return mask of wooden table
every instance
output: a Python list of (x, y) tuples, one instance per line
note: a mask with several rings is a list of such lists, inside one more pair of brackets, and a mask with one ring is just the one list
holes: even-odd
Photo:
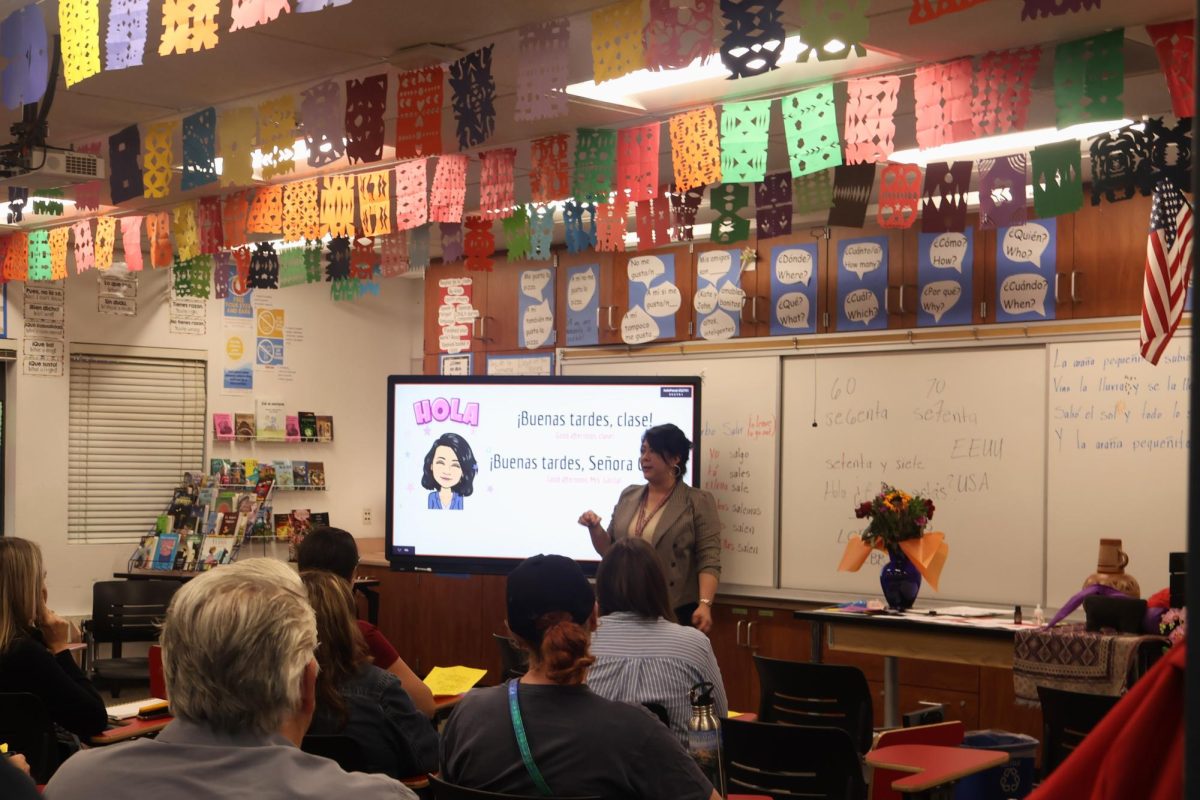
[(930, 616), (927, 610), (897, 614), (868, 614), (831, 609), (795, 610), (794, 618), (810, 621), (812, 628), (814, 658), (818, 659), (824, 643), (829, 649), (884, 656), (884, 727), (898, 727), (900, 723), (897, 658), (902, 657), (952, 662), (971, 665), (1012, 669), (1015, 632), (1034, 625), (1016, 626), (1000, 617), (985, 621), (956, 620), (950, 617)]
[(872, 766), (904, 772), (913, 773), (893, 782), (890, 787), (899, 793), (920, 795), (929, 798), (951, 795), (952, 784), (962, 778), (1006, 763), (1010, 759), (1007, 752), (960, 747), (949, 747), (937, 745), (905, 744), (888, 746), (869, 751), (865, 756), (865, 761)]
[(89, 744), (96, 746), (102, 746), (156, 733), (162, 730), (174, 719), (169, 715), (149, 720), (143, 720), (135, 718), (114, 723), (104, 732), (88, 739)]

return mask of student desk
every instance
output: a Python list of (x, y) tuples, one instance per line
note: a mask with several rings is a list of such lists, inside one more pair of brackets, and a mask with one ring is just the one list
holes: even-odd
[(897, 657), (904, 657), (1012, 669), (1015, 631), (1034, 627), (1033, 623), (1019, 626), (998, 617), (974, 620), (929, 615), (928, 610), (911, 611), (903, 614), (850, 612), (834, 609), (796, 610), (793, 617), (812, 623), (813, 654), (820, 654), (822, 641), (829, 649), (884, 656), (884, 727), (898, 727), (900, 723)]
[(927, 798), (952, 797), (952, 783), (964, 777), (1007, 763), (1009, 756), (1007, 752), (935, 745), (903, 744), (883, 747), (868, 752), (863, 759), (872, 766), (913, 773), (892, 782), (891, 789), (904, 794), (914, 794)]
[(135, 718), (112, 724), (106, 731), (91, 738), (87, 741), (94, 746), (102, 746), (156, 733), (162, 730), (173, 720), (173, 716), (168, 715), (150, 720), (143, 720)]

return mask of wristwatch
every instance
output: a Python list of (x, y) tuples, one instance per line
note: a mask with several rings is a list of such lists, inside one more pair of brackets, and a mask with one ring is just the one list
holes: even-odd
[(710, 607), (713, 605), (713, 600), (705, 598), (700, 598), (698, 601), (699, 603)]

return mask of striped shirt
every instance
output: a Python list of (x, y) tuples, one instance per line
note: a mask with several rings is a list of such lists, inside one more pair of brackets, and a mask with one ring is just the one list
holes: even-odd
[(722, 718), (728, 715), (728, 707), (721, 675), (708, 638), (698, 630), (673, 623), (661, 618), (649, 619), (630, 612), (617, 612), (603, 616), (591, 642), (591, 652), (597, 661), (588, 671), (587, 684), (596, 694), (609, 699), (633, 704), (656, 703), (666, 708), (672, 731), (685, 747), (691, 710), (689, 691), (698, 682), (707, 681), (714, 683), (715, 713)]

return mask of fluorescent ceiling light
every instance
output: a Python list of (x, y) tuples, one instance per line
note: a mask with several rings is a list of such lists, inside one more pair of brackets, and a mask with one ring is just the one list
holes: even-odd
[[(705, 58), (697, 58), (681, 69), (654, 71), (647, 69), (639, 69), (621, 77), (598, 84), (590, 80), (568, 85), (565, 90), (567, 94), (613, 104), (644, 110), (644, 106), (636, 99), (637, 95), (681, 86), (705, 80), (726, 78), (729, 72), (717, 55), (713, 54)], [(798, 35), (785, 38), (779, 59), (780, 64), (793, 64), (807, 47)], [(836, 53), (846, 49), (846, 45), (835, 39), (827, 43), (823, 48), (828, 52)]]
[(922, 150), (915, 148), (893, 152), (888, 161), (895, 163), (909, 163), (924, 166), (931, 162), (938, 162), (1006, 155), (1016, 152), (1027, 152), (1038, 146), (1071, 140), (1086, 139), (1132, 124), (1130, 118), (1081, 124), (1062, 129), (1046, 128), (968, 140)]

